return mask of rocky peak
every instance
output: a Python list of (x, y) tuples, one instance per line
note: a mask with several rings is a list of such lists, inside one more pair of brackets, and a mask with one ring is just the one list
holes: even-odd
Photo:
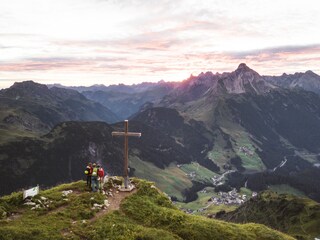
[(10, 88), (12, 89), (16, 89), (27, 90), (27, 91), (32, 90), (44, 90), (44, 91), (48, 90), (48, 87), (45, 85), (37, 83), (31, 80), (27, 81), (19, 82), (15, 82)]
[(309, 70), (305, 72), (297, 72), (293, 74), (287, 74), (285, 73), (280, 76), (276, 76), (264, 77), (265, 80), (270, 83), (281, 87), (288, 88), (292, 88), (299, 87), (304, 89), (308, 91), (311, 91), (316, 93), (320, 93), (320, 76), (310, 70)]
[(244, 63), (240, 63), (237, 69), (237, 70), (241, 70), (245, 69), (246, 70), (250, 70), (250, 68)]
[(52, 94), (47, 86), (42, 84), (37, 83), (33, 81), (25, 81), (21, 82), (16, 82), (9, 88), (4, 90), (3, 94), (7, 97), (12, 97), (17, 99), (22, 98), (34, 98), (41, 99), (39, 98), (45, 99), (50, 98)]
[(318, 75), (312, 71), (310, 70), (309, 70), (305, 72), (305, 75), (312, 77), (319, 77), (319, 75)]
[(241, 63), (235, 71), (231, 72), (227, 72), (220, 74), (218, 73), (214, 74), (211, 72), (203, 72), (196, 76), (191, 75), (188, 79), (182, 82), (169, 96), (166, 100), (166, 102), (186, 102), (193, 101), (206, 96), (213, 96), (228, 94), (228, 93), (237, 94), (248, 92), (260, 94), (265, 92), (275, 87), (273, 85), (266, 82), (257, 72), (250, 68), (244, 63)]
[(222, 80), (226, 89), (228, 93), (239, 93), (250, 92), (261, 93), (267, 91), (270, 87), (258, 73), (252, 69), (248, 67), (245, 63), (241, 63), (235, 71), (225, 76)]
[(250, 68), (244, 63), (241, 63), (235, 71), (236, 74), (242, 74), (240, 73), (247, 74), (252, 74), (258, 76), (260, 76), (257, 72)]

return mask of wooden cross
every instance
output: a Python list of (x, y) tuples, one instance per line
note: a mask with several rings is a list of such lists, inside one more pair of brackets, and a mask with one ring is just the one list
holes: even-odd
[(128, 187), (129, 182), (128, 173), (128, 137), (141, 137), (141, 133), (132, 132), (128, 132), (128, 120), (125, 120), (124, 123), (125, 123), (124, 128), (125, 126), (125, 131), (123, 132), (112, 132), (112, 136), (124, 136), (124, 181), (125, 189), (129, 188)]

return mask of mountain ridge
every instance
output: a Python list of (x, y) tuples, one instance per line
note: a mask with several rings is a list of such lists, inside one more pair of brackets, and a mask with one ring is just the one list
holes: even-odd
[(264, 77), (266, 81), (278, 86), (286, 88), (294, 88), (298, 87), (315, 93), (320, 94), (320, 76), (310, 70), (309, 70), (304, 73), (300, 73), (288, 74), (285, 73), (280, 76), (264, 76)]
[[(146, 90), (153, 87), (157, 85), (166, 84), (171, 84), (174, 88), (181, 84), (181, 83), (190, 81), (190, 79), (200, 79), (203, 75), (219, 77), (224, 77), (232, 72), (228, 72), (218, 73), (220, 72), (213, 73), (211, 70), (205, 73), (201, 73), (196, 76), (191, 75), (189, 78), (182, 81), (172, 82), (166, 82), (162, 80), (156, 83), (149, 82), (145, 82), (137, 84), (130, 85), (122, 84), (106, 86), (102, 84), (97, 84), (87, 87), (74, 87), (64, 86), (60, 84), (48, 84), (47, 86), (50, 88), (56, 86), (56, 87), (73, 89), (80, 92), (87, 91), (107, 91), (105, 92), (113, 91), (127, 93), (137, 92)], [(267, 82), (273, 85), (282, 87), (289, 88), (297, 86), (309, 91), (313, 91), (319, 94), (320, 88), (319, 84), (315, 84), (315, 88), (309, 87), (306, 78), (314, 78), (316, 82), (320, 82), (320, 76), (312, 71), (308, 69), (305, 73), (298, 72), (291, 74), (284, 73), (278, 76), (265, 75), (261, 75), (255, 71), (248, 67), (246, 63), (240, 63), (236, 69), (233, 72), (240, 72), (245, 70), (245, 72), (252, 71), (254, 75), (261, 77)], [(301, 82), (300, 82), (299, 78), (303, 78)]]
[(45, 85), (39, 84), (32, 81), (25, 81), (27, 82), (16, 83), (8, 89), (4, 89), (0, 91), (0, 116), (2, 119), (1, 123), (2, 129), (8, 129), (8, 133), (10, 136), (10, 130), (17, 128), (19, 129), (37, 133), (38, 132), (44, 133), (48, 131), (56, 124), (63, 121), (74, 120), (88, 120), (113, 122), (118, 121), (118, 117), (108, 109), (100, 104), (89, 100), (75, 90), (69, 90), (55, 87), (50, 89)]
[(256, 197), (251, 199), (234, 211), (227, 213), (223, 212), (217, 213), (217, 218), (232, 222), (242, 223), (251, 222), (261, 223), (278, 230), (285, 232), (298, 239), (308, 239), (313, 240), (320, 236), (320, 231), (318, 227), (320, 223), (320, 204), (306, 198), (301, 198), (287, 194), (280, 194), (270, 191), (266, 191), (258, 194)]

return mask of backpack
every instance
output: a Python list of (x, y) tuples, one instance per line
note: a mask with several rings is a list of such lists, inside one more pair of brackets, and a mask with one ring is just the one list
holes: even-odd
[(98, 168), (94, 167), (92, 171), (92, 174), (91, 174), (93, 177), (97, 177)]
[(86, 176), (87, 175), (90, 175), (91, 173), (91, 168), (88, 166), (87, 166), (84, 172)]

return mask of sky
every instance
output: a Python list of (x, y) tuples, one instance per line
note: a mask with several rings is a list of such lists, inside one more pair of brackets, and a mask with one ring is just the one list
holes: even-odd
[(107, 85), (121, 83), (130, 84), (142, 82), (171, 81), (179, 81), (206, 71), (219, 72), (229, 72), (235, 70), (242, 61), (262, 75), (279, 75), (283, 73), (303, 72), (311, 70), (320, 75), (320, 1), (315, 0), (164, 0), (0, 0), (0, 88), (7, 88), (17, 81), (32, 80), (45, 84), (58, 83), (69, 86), (101, 84)]

